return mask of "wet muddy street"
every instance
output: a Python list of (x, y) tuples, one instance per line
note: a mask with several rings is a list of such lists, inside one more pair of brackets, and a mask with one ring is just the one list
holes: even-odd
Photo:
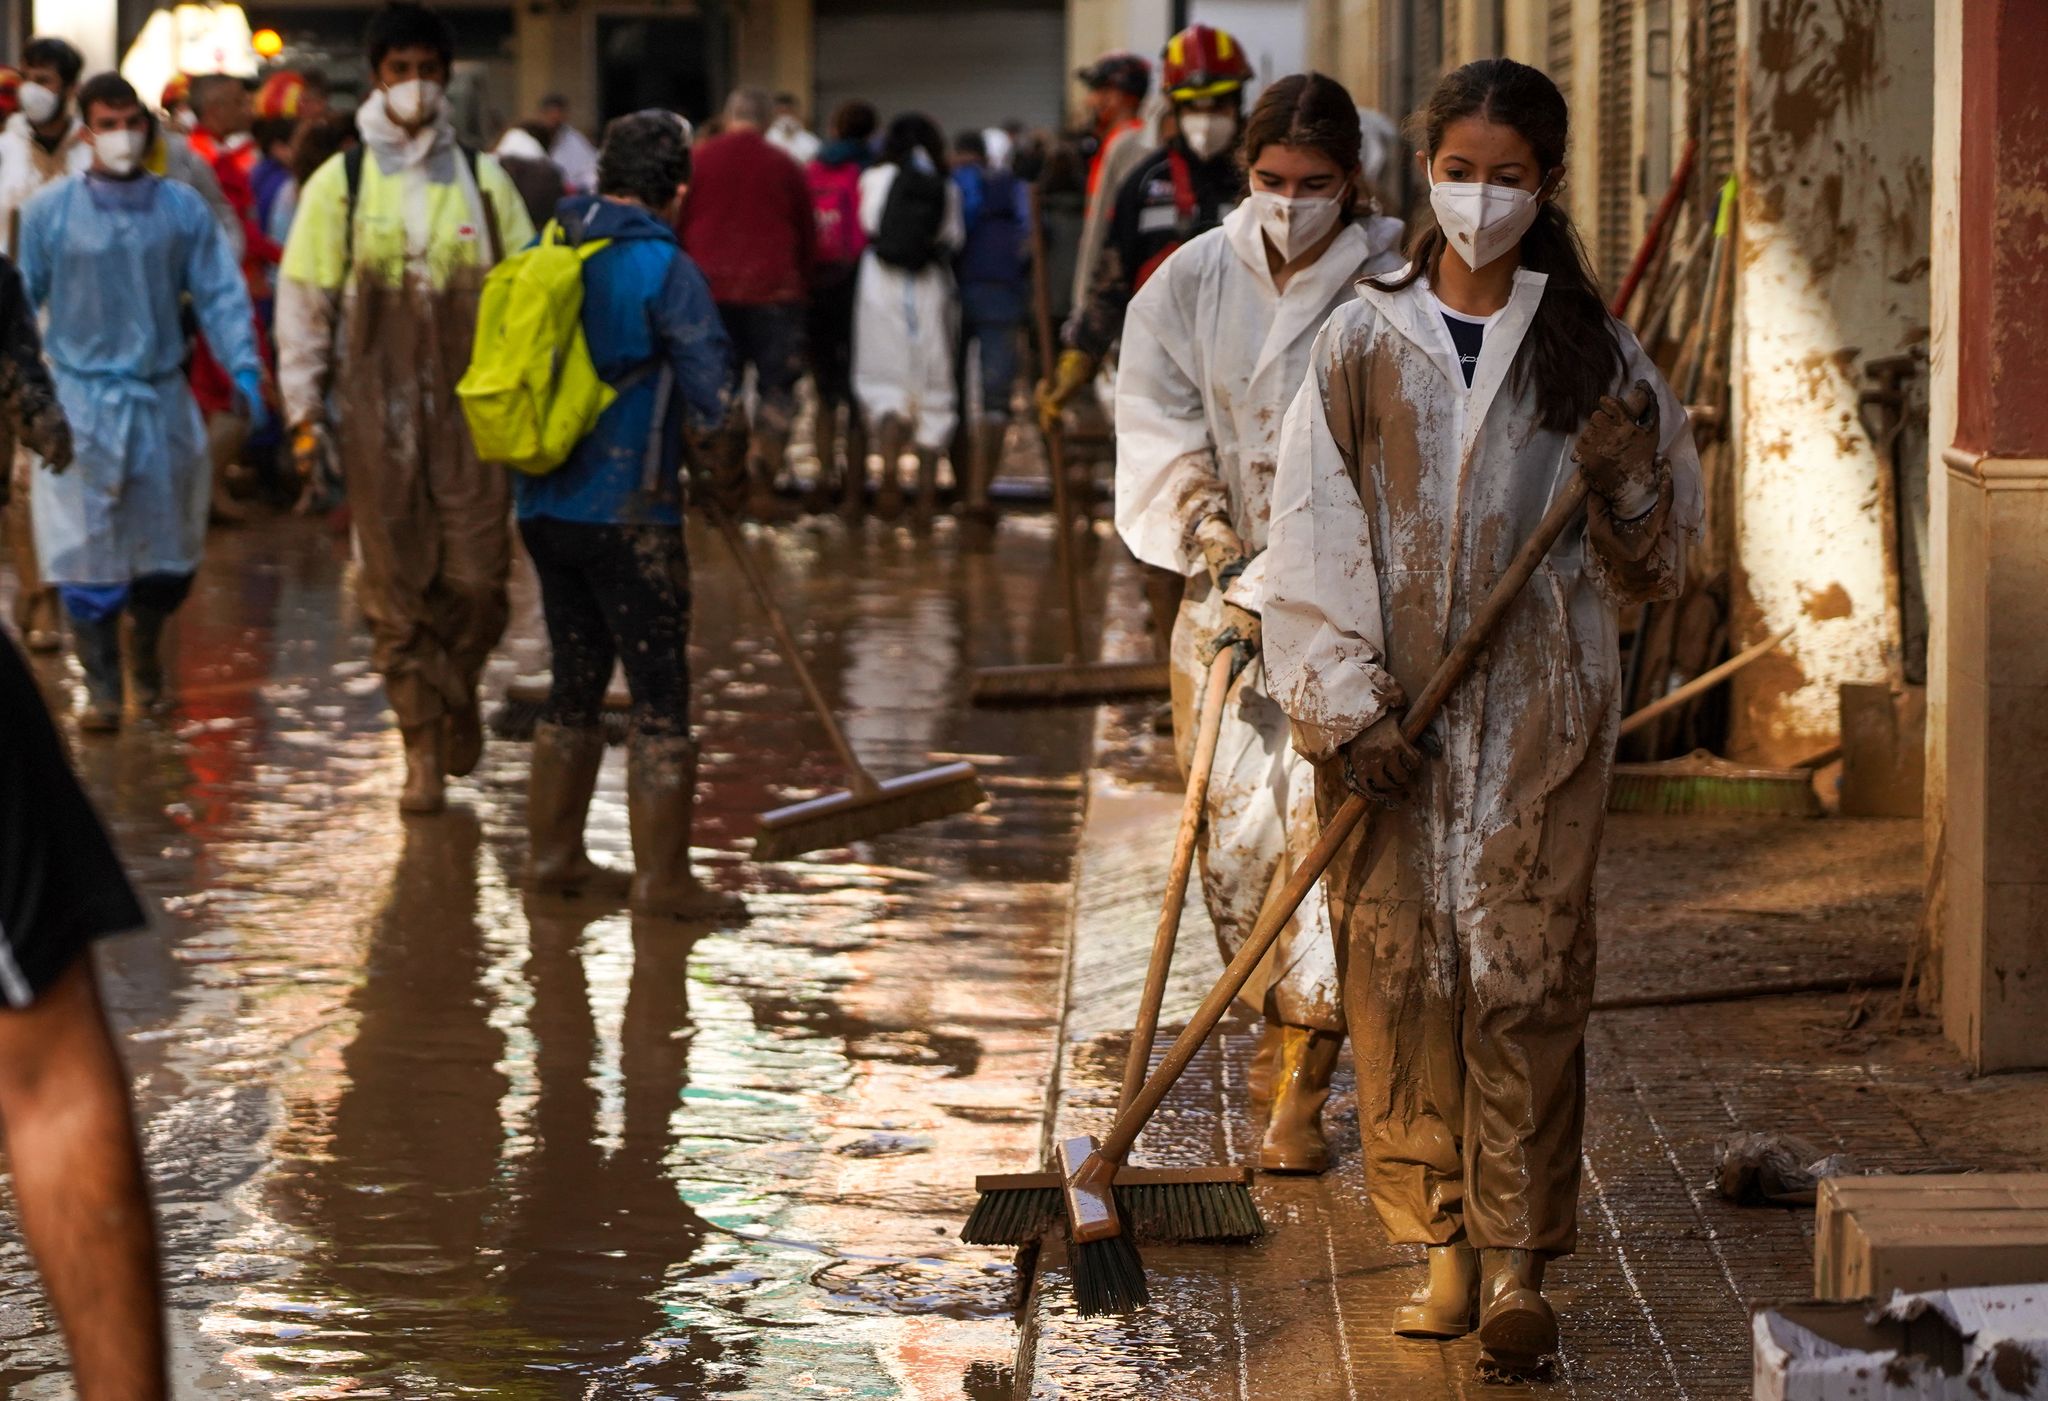
[[(1056, 658), (1044, 518), (1007, 523), (993, 556), (965, 553), (948, 521), (927, 542), (903, 530), (799, 524), (754, 537), (860, 753), (884, 776), (959, 756), (976, 762), (993, 802), (979, 813), (777, 867), (742, 860), (754, 812), (840, 785), (822, 736), (716, 537), (696, 532), (695, 693), (706, 775), (697, 836), (700, 867), (748, 903), (747, 921), (700, 927), (522, 900), (524, 749), (498, 740), (440, 818), (399, 818), (400, 750), (347, 588), (346, 547), (321, 527), (290, 519), (218, 534), (174, 648), (184, 708), (173, 720), (75, 744), (76, 759), (134, 871), (165, 912), (158, 929), (102, 946), (102, 964), (135, 1079), (165, 1237), (181, 1397), (1002, 1396), (1015, 1347), (1010, 1256), (956, 1243), (977, 1170), (1036, 1158), (1090, 713), (975, 712), (962, 703), (969, 664)], [(18, 1235), (0, 1241), (0, 1385), (23, 1398), (67, 1395), (61, 1348)], [(628, 865), (622, 774), (614, 757), (591, 815), (593, 854)], [(487, 687), (546, 664), (530, 586)], [(37, 665), (68, 709), (70, 661)]]

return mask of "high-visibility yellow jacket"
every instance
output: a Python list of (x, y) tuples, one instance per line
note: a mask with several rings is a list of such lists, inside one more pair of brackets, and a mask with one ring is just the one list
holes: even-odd
[[(450, 136), (437, 141), (426, 158), (409, 164), (385, 159), (373, 145), (363, 151), (351, 210), (347, 156), (336, 156), (323, 165), (303, 186), (281, 267), (276, 331), (280, 386), (290, 423), (319, 419), (335, 358), (336, 332), (355, 288), (364, 283), (406, 288), (434, 299), (456, 296), (473, 305), (485, 274), (495, 260), (532, 242), (535, 230), (514, 184), (490, 155), (466, 156)], [(484, 225), (487, 207), (497, 226), (495, 245)], [(464, 367), (449, 366), (451, 385)]]

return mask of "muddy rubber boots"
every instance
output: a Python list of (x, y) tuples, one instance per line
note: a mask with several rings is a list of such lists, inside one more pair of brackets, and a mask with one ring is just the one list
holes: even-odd
[(426, 815), (440, 812), (445, 807), (445, 769), (446, 725), (439, 718), (429, 723), (401, 728), (407, 773), (399, 801), (401, 812), (412, 815)]
[(971, 524), (986, 528), (994, 524), (996, 516), (991, 497), (991, 487), (1000, 469), (1008, 421), (998, 416), (985, 415), (976, 420), (968, 462), (969, 466), (962, 488), (961, 515)]
[(846, 520), (857, 520), (865, 513), (868, 481), (868, 438), (866, 425), (857, 406), (848, 406), (845, 434), (845, 466), (839, 511)]
[(634, 734), (628, 748), (628, 812), (634, 867), (628, 902), (635, 913), (682, 919), (717, 918), (743, 910), (743, 903), (699, 883), (690, 864), (698, 752), (695, 743), (686, 738)]
[(1479, 1335), (1483, 1350), (1481, 1364), (1516, 1373), (1536, 1370), (1544, 1358), (1556, 1352), (1559, 1342), (1558, 1323), (1553, 1309), (1541, 1292), (1546, 1258), (1538, 1252), (1516, 1249), (1486, 1249), (1479, 1252), (1481, 1281)]
[(524, 885), (535, 894), (564, 897), (587, 895), (623, 896), (628, 888), (627, 876), (590, 860), (584, 846), (584, 828), (606, 745), (600, 728), (573, 728), (542, 722), (533, 735), (528, 793), (528, 857)]
[(774, 521), (787, 515), (776, 493), (775, 484), (786, 461), (789, 435), (786, 431), (757, 425), (747, 445), (747, 466), (749, 482), (748, 515), (759, 521)]
[(1283, 1024), (1273, 1081), (1271, 1108), (1260, 1153), (1260, 1167), (1267, 1172), (1320, 1174), (1330, 1166), (1331, 1154), (1321, 1126), (1321, 1114), (1330, 1092), (1330, 1085), (1344, 1037), (1342, 1033)]
[(1478, 1253), (1463, 1241), (1453, 1244), (1427, 1247), (1427, 1281), (1406, 1303), (1396, 1309), (1392, 1331), (1396, 1336), (1440, 1340), (1461, 1337), (1471, 1332), (1476, 1323), (1479, 1277)]
[(115, 613), (100, 620), (88, 622), (74, 616), (71, 620), (74, 647), (84, 675), (87, 704), (79, 717), (80, 730), (92, 733), (110, 733), (118, 730), (122, 722), (125, 695), (121, 640), (121, 614)]
[(131, 689), (138, 709), (145, 714), (161, 715), (168, 707), (162, 651), (164, 631), (171, 614), (163, 609), (150, 607), (138, 601), (130, 603), (128, 645), (129, 649), (128, 672)]

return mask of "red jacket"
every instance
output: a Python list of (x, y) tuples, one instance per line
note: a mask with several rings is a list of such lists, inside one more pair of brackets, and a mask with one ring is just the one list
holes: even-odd
[(675, 229), (680, 243), (708, 280), (715, 303), (740, 305), (764, 305), (804, 301), (814, 258), (815, 220), (807, 180), (797, 163), (754, 130), (738, 129), (706, 140), (694, 149), (688, 193)]

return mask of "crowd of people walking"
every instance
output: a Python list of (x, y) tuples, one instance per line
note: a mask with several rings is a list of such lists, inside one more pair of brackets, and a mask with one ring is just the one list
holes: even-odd
[[(1150, 58), (1113, 52), (1082, 71), (1091, 122), (1067, 139), (1010, 126), (946, 134), (931, 116), (847, 102), (815, 136), (791, 99), (741, 87), (702, 131), (668, 110), (618, 116), (593, 144), (557, 96), (482, 152), (459, 138), (447, 93), (456, 43), (445, 16), (399, 0), (370, 21), (366, 97), (341, 115), (319, 75), (280, 71), (257, 85), (204, 73), (147, 96), (54, 38), (28, 44), (0, 146), (0, 395), (14, 440), (10, 542), (25, 644), (76, 652), (88, 732), (169, 707), (161, 640), (201, 564), (209, 524), (232, 524), (266, 485), (349, 525), (359, 603), (404, 747), (403, 812), (429, 820), (484, 751), (480, 677), (507, 624), (516, 534), (538, 577), (553, 666), (531, 751), (527, 886), (550, 896), (612, 895), (644, 914), (696, 917), (721, 901), (690, 869), (697, 754), (690, 727), (688, 506), (770, 522), (803, 508), (932, 521), (949, 466), (963, 523), (987, 538), (1015, 402), (1056, 435), (1100, 389), (1115, 436), (1115, 527), (1148, 576), (1183, 766), (1216, 657), (1239, 655), (1209, 785), (1201, 852), (1205, 899), (1227, 956), (1245, 943), (1346, 794), (1404, 806), (1292, 915), (1252, 999), (1267, 1023), (1250, 1076), (1269, 1172), (1325, 1171), (1322, 1111), (1346, 1033), (1358, 1061), (1368, 1186), (1393, 1238), (1429, 1247), (1429, 1282), (1395, 1326), (1412, 1337), (1479, 1331), (1494, 1355), (1527, 1361), (1556, 1347), (1542, 1262), (1573, 1247), (1583, 1044), (1592, 962), (1591, 877), (1614, 742), (1618, 610), (1674, 591), (1701, 512), (1686, 416), (1626, 330), (1608, 316), (1556, 192), (1568, 148), (1565, 100), (1537, 69), (1493, 59), (1448, 74), (1412, 132), (1430, 216), (1413, 242), (1379, 201), (1389, 128), (1327, 76), (1290, 74), (1263, 87), (1232, 35), (1196, 24)], [(1452, 638), (1577, 461), (1593, 493), (1588, 526), (1550, 558), (1542, 587), (1508, 613), (1483, 685), (1453, 695), (1424, 746), (1399, 723)], [(630, 691), (627, 802), (634, 870), (603, 870), (583, 847), (615, 666)], [(791, 441), (808, 416), (815, 465), (799, 472)]]

